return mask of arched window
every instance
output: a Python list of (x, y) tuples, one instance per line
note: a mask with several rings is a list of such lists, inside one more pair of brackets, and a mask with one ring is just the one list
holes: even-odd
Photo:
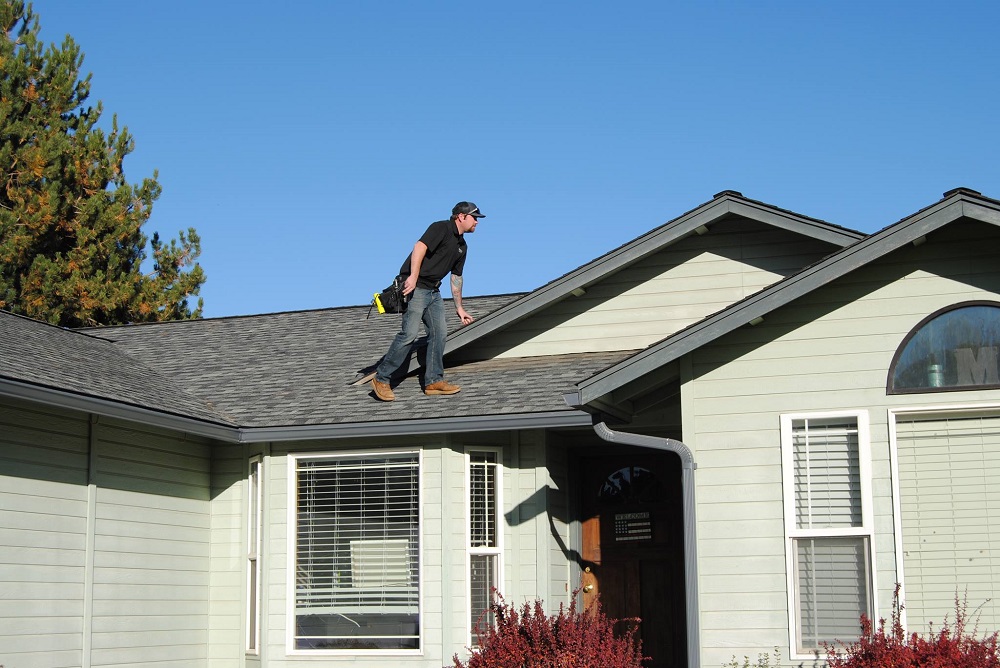
[(961, 303), (933, 313), (918, 324), (907, 336), (895, 354), (889, 373), (887, 388), (888, 394), (917, 393), (953, 390), (1000, 388), (1000, 375), (998, 371), (998, 351), (1000, 347), (1000, 303), (976, 301)]

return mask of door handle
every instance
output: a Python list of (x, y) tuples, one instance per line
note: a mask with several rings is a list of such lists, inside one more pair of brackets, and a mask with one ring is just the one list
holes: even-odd
[(583, 587), (583, 591), (586, 593), (592, 592), (594, 588), (594, 584), (588, 584)]

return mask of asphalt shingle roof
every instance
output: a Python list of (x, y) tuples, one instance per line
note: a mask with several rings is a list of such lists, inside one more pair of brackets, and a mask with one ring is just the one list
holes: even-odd
[[(447, 379), (464, 387), (461, 393), (446, 397), (423, 396), (417, 376), (422, 351), (417, 350), (408, 375), (398, 380), (395, 403), (378, 403), (367, 384), (356, 382), (371, 373), (399, 328), (400, 316), (371, 314), (368, 305), (341, 308), (67, 331), (7, 314), (0, 318), (0, 377), (243, 428), (264, 428), (375, 423), (407, 420), (576, 411), (563, 400), (579, 383), (629, 358), (638, 351), (599, 352), (471, 362), (446, 368)], [(529, 294), (464, 298), (464, 306), (479, 322), (465, 329), (448, 306), (449, 351), (567, 295), (575, 286), (569, 278), (583, 282), (598, 279), (692, 231), (699, 211), (713, 220), (735, 212), (752, 217), (762, 216), (776, 223), (841, 243), (864, 235), (779, 210), (726, 190), (704, 205)]]
[[(513, 358), (468, 363), (445, 369), (448, 380), (464, 387), (454, 396), (430, 397), (423, 395), (416, 373), (420, 365), (414, 359), (409, 373), (396, 387), (397, 401), (385, 404), (375, 400), (368, 383), (358, 384), (375, 366), (399, 328), (400, 316), (370, 314), (368, 305), (321, 310), (88, 329), (78, 334), (51, 328), (63, 336), (75, 336), (102, 350), (102, 357), (93, 361), (95, 376), (108, 379), (127, 367), (129, 375), (168, 381), (186, 396), (201, 398), (240, 427), (253, 428), (377, 422), (445, 417), (484, 416), (573, 410), (561, 398), (576, 382), (628, 356), (628, 352), (576, 354), (534, 358)], [(517, 298), (520, 294), (464, 299), (465, 309), (477, 318)], [(159, 394), (139, 386), (134, 390), (150, 404)], [(461, 327), (452, 307), (446, 306), (450, 330)], [(52, 371), (56, 374), (67, 369), (62, 364)], [(87, 389), (83, 378), (79, 390)]]
[(232, 419), (204, 398), (190, 392), (168, 375), (162, 374), (108, 341), (85, 334), (71, 331), (0, 311), (0, 377), (43, 387), (221, 424), (233, 425)]

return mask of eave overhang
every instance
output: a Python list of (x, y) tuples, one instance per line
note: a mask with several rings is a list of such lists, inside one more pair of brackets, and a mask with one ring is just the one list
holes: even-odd
[(246, 443), (372, 437), (394, 437), (416, 435), (576, 427), (590, 427), (594, 423), (591, 415), (581, 410), (550, 412), (418, 419), (362, 423), (350, 423), (335, 425), (255, 427), (241, 429), (241, 441)]
[(709, 202), (612, 251), (517, 300), (480, 318), (470, 326), (455, 331), (446, 339), (445, 354), (450, 353), (481, 338), (521, 320), (595, 282), (619, 271), (652, 254), (693, 234), (698, 234), (720, 220), (735, 215), (801, 234), (841, 247), (852, 244), (865, 237), (864, 233), (836, 226), (748, 199), (730, 191), (725, 191)]
[(164, 412), (112, 400), (70, 392), (8, 379), (0, 378), (0, 396), (31, 401), (45, 405), (134, 422), (167, 429), (230, 443), (239, 442), (239, 429), (234, 425), (206, 421)]
[(594, 423), (591, 414), (581, 410), (566, 410), (532, 413), (432, 418), (357, 423), (255, 427), (243, 427), (203, 421), (96, 397), (92, 397), (7, 379), (0, 378), (0, 396), (30, 401), (44, 405), (129, 421), (211, 439), (231, 444), (371, 437), (390, 437), (452, 433), (578, 427), (590, 427)]
[(737, 303), (684, 329), (656, 344), (578, 384), (575, 392), (565, 395), (566, 404), (578, 408), (594, 402), (624, 385), (717, 339), (721, 336), (766, 315), (772, 311), (839, 278), (907, 244), (917, 242), (930, 233), (958, 219), (967, 218), (1000, 226), (1000, 202), (982, 197), (972, 191), (959, 189), (938, 203), (896, 223)]

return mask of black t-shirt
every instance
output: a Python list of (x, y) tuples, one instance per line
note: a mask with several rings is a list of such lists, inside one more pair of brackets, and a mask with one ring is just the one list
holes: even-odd
[[(427, 252), (421, 266), (417, 286), (426, 289), (435, 289), (439, 287), (442, 280), (449, 272), (458, 277), (462, 275), (467, 252), (467, 245), (462, 234), (458, 233), (457, 223), (450, 220), (443, 220), (431, 224), (419, 240), (427, 246)], [(405, 277), (410, 275), (411, 253), (404, 262), (399, 273)]]

